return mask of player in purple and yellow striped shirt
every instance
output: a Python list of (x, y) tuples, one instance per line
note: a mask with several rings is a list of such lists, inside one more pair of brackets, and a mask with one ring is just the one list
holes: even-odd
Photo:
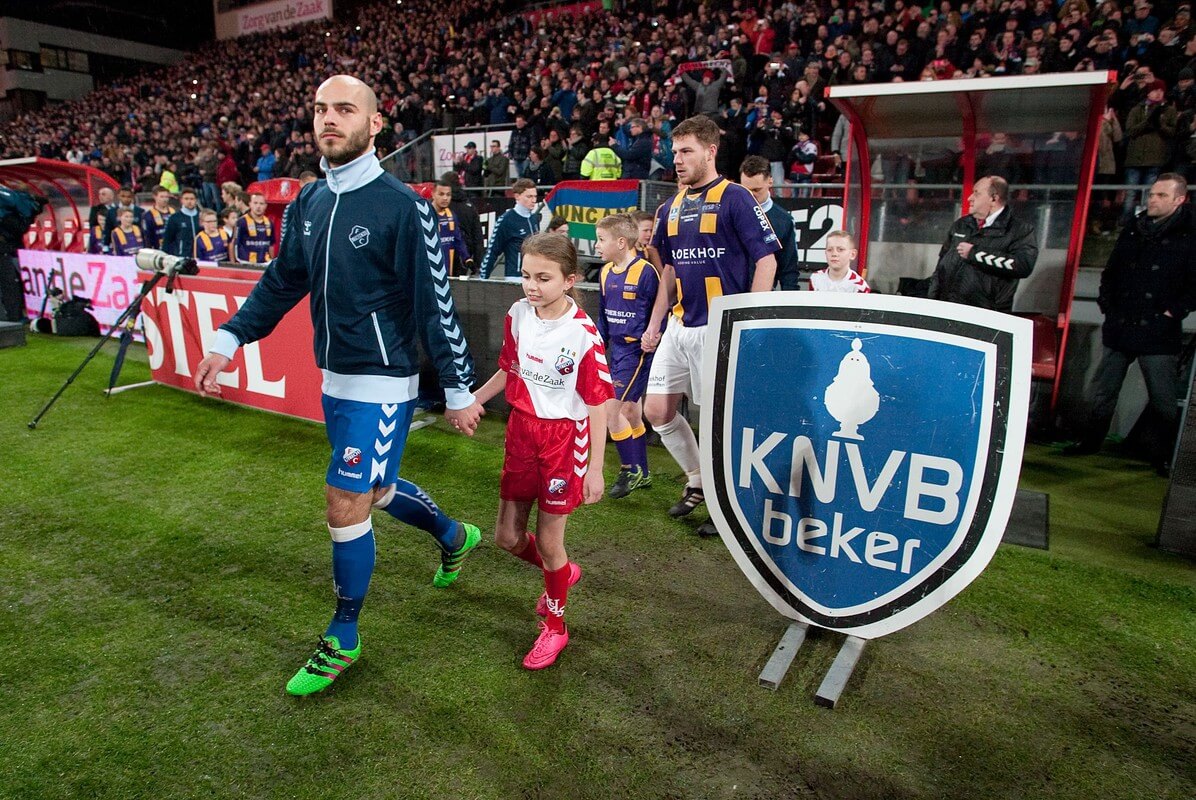
[(196, 236), (194, 242), (193, 257), (200, 261), (223, 262), (230, 262), (230, 240), (226, 231), (219, 226), (216, 212), (210, 209), (205, 209), (200, 212), (200, 221), (203, 228)]
[(620, 456), (621, 466), (619, 475), (608, 495), (615, 500), (637, 489), (652, 485), (647, 460), (646, 434), (641, 405), (653, 357), (641, 347), (641, 338), (649, 323), (660, 285), (658, 268), (638, 254), (636, 249), (637, 231), (633, 218), (625, 213), (603, 217), (597, 224), (597, 251), (607, 263), (601, 270), (598, 326), (606, 344), (611, 375), (618, 406), (608, 419), (608, 427)]
[(155, 185), (152, 190), (153, 200), (153, 205), (143, 213), (143, 234), (145, 246), (154, 249), (162, 249), (165, 229), (170, 217), (173, 212), (169, 205), (171, 194), (166, 188), (160, 185)]
[[(686, 516), (704, 501), (698, 443), (687, 421), (677, 413), (683, 393), (694, 403), (701, 402), (703, 350), (710, 302), (719, 295), (772, 290), (780, 244), (767, 218), (750, 191), (718, 175), (714, 165), (720, 137), (719, 127), (707, 117), (697, 116), (682, 121), (673, 132), (673, 149), (680, 192), (657, 210), (653, 241), (664, 266), (662, 285), (650, 324), (642, 339), (646, 351), (658, 346), (649, 377), (645, 413), (670, 453), (685, 472), (688, 480), (681, 500), (668, 511), (672, 517)], [(662, 321), (670, 303), (674, 312), (664, 333), (658, 338), (655, 325)], [(700, 536), (718, 533), (709, 521), (698, 528)]]
[(267, 264), (274, 256), (273, 222), (266, 216), (267, 202), (264, 194), (255, 192), (250, 195), (249, 204), (249, 211), (238, 220), (233, 248), (237, 262), (245, 264)]
[(443, 178), (433, 187), (432, 204), (437, 216), (441, 248), (445, 256), (449, 275), (469, 274), (473, 267), (473, 259), (467, 248), (463, 232), (455, 215), (450, 208), (452, 194), (453, 182)]

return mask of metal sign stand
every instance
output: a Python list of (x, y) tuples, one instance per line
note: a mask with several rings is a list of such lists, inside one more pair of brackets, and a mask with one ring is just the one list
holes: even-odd
[[(848, 635), (843, 642), (836, 657), (815, 694), (815, 703), (826, 708), (835, 708), (863, 653), (868, 640), (859, 637)], [(773, 691), (777, 690), (805, 639), (810, 627), (807, 623), (791, 622), (759, 676), (760, 685)]]
[(815, 695), (815, 703), (826, 708), (835, 708), (843, 691), (863, 653), (867, 640), (854, 636), (848, 635), (843, 642), (837, 655)]
[(780, 642), (759, 676), (760, 686), (776, 691), (796, 656), (798, 650), (804, 642), (809, 627), (806, 623), (794, 622), (789, 625)]

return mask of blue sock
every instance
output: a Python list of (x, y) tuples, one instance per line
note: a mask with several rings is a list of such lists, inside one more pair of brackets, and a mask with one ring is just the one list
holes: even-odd
[(620, 459), (620, 466), (632, 466), (636, 465), (634, 440), (629, 435), (622, 438), (615, 438), (614, 443)]
[(365, 599), (375, 562), (375, 540), (369, 520), (359, 524), (365, 527), (365, 532), (345, 541), (336, 541), (337, 536), (351, 536), (359, 526), (333, 529), (332, 553), (334, 588), (337, 601), (336, 610), (324, 636), (336, 636), (342, 649), (353, 649), (358, 645), (358, 617)]
[(383, 509), (389, 514), (400, 521), (421, 529), (431, 534), (443, 551), (452, 552), (460, 548), (464, 542), (464, 529), (452, 518), (444, 514), (430, 497), (416, 485), (400, 478), (396, 483), (395, 492), (391, 500)]
[(647, 454), (647, 440), (645, 427), (641, 424), (639, 427), (632, 430), (632, 437), (630, 441), (634, 449), (634, 455), (631, 464), (635, 466), (639, 466), (645, 475), (649, 474)]

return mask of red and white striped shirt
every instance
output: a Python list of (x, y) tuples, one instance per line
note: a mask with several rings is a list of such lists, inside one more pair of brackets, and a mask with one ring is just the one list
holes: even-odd
[(810, 279), (810, 287), (812, 291), (850, 293), (870, 293), (871, 289), (863, 277), (850, 268), (842, 279), (836, 280), (831, 278), (827, 269), (823, 269), (812, 273)]
[(557, 319), (543, 321), (525, 298), (513, 304), (506, 317), (504, 339), (499, 358), (499, 368), (509, 373), (505, 394), (508, 403), (515, 409), (542, 419), (588, 420), (588, 406), (600, 405), (613, 397), (613, 389), (604, 347), (595, 324), (583, 310), (570, 300), (571, 309)]

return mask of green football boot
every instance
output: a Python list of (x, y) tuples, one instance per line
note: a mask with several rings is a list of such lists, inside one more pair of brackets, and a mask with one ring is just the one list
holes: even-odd
[(296, 696), (305, 696), (321, 691), (329, 686), (352, 664), (361, 656), (361, 639), (359, 635), (356, 648), (349, 650), (341, 648), (336, 636), (326, 637), (321, 636), (316, 651), (307, 662), (288, 682), (286, 686), (287, 693)]
[(437, 570), (433, 580), (433, 585), (438, 588), (446, 588), (456, 581), (460, 573), (461, 567), (465, 558), (481, 542), (481, 533), (477, 527), (467, 523), (462, 523), (465, 531), (465, 539), (461, 547), (450, 553), (442, 552), (440, 565)]

